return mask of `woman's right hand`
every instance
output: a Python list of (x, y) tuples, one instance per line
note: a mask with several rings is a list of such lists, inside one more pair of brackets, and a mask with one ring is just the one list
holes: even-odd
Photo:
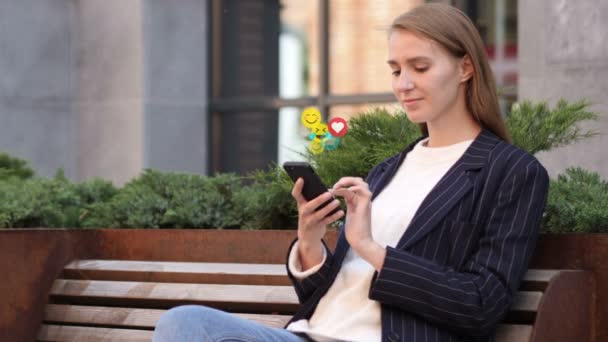
[(335, 199), (323, 208), (315, 210), (321, 205), (333, 197), (331, 193), (327, 192), (322, 194), (310, 201), (307, 201), (302, 194), (302, 190), (304, 183), (303, 179), (299, 178), (295, 183), (292, 191), (292, 195), (296, 201), (298, 210), (298, 246), (300, 259), (303, 271), (321, 262), (323, 258), (323, 247), (321, 240), (325, 234), (327, 225), (337, 220), (343, 216), (344, 212), (340, 210), (330, 216), (325, 216), (339, 206), (339, 201)]

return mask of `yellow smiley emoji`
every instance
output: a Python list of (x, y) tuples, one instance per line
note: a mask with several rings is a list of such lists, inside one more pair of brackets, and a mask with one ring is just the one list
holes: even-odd
[(313, 107), (306, 107), (302, 113), (301, 118), (302, 123), (308, 128), (312, 128), (313, 127), (317, 124), (321, 122), (321, 114), (317, 108)]
[(328, 127), (327, 125), (322, 123), (319, 123), (311, 127), (311, 132), (316, 136), (314, 140), (320, 141), (326, 134), (328, 131)]
[(319, 154), (323, 152), (324, 151), (324, 147), (322, 142), (320, 141), (314, 140), (310, 142), (308, 146), (309, 151), (314, 154)]

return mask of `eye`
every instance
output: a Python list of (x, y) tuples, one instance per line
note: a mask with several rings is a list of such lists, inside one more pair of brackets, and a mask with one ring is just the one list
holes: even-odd
[(399, 76), (400, 74), (400, 70), (393, 70), (392, 73), (393, 76)]
[(415, 67), (414, 70), (419, 73), (423, 73), (427, 71), (430, 68), (426, 66), (423, 67)]

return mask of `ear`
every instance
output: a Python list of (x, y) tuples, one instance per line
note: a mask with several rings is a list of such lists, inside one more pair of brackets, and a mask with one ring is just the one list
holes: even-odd
[(472, 78), (473, 77), (474, 69), (472, 62), (469, 56), (470, 55), (465, 55), (462, 59), (460, 63), (460, 69), (461, 73), (460, 80), (461, 82), (465, 82)]

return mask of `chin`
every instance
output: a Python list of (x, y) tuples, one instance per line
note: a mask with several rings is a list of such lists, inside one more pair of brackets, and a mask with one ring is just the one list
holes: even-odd
[(428, 118), (420, 113), (411, 113), (406, 111), (406, 115), (411, 122), (417, 124), (419, 124), (424, 123), (428, 121)]

